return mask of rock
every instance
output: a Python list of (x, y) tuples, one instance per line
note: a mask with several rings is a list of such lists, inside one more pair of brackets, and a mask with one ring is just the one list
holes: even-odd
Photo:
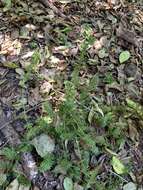
[(135, 76), (137, 72), (137, 65), (133, 63), (127, 63), (129, 64), (125, 64), (124, 71), (125, 75), (128, 77), (135, 77)]
[(41, 134), (41, 135), (34, 138), (31, 142), (32, 146), (33, 144), (34, 146), (35, 147), (38, 154), (42, 157), (46, 156), (48, 154), (53, 152), (55, 148), (55, 143), (53, 139), (49, 136), (45, 134)]

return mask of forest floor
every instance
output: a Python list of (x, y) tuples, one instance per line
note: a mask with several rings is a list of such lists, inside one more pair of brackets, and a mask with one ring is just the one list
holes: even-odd
[(143, 190), (143, 0), (129, 1), (122, 0), (48, 0), (32, 1), (28, 0), (0, 1), (0, 188), (10, 190), (22, 190), (37, 189), (36, 185), (43, 190), (123, 190)]

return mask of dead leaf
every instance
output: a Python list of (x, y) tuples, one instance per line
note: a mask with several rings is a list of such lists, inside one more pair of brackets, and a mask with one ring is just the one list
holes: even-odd
[(47, 69), (46, 68), (42, 68), (40, 71), (40, 73), (41, 77), (42, 77), (46, 80), (54, 80), (54, 79), (56, 75), (56, 69), (55, 68), (51, 68)]
[(128, 121), (129, 129), (129, 136), (133, 142), (140, 140), (139, 139), (139, 134), (135, 125), (132, 120), (129, 119)]
[(30, 51), (28, 52), (21, 57), (23, 59), (31, 58), (35, 51)]
[(40, 88), (40, 93), (44, 95), (44, 94), (48, 95), (50, 92), (52, 88), (53, 90), (53, 85), (47, 81), (43, 82), (43, 83)]
[(35, 88), (30, 90), (30, 94), (28, 98), (28, 103), (32, 106), (33, 106), (39, 102), (40, 102), (42, 98), (41, 97), (39, 89), (39, 87), (37, 87)]

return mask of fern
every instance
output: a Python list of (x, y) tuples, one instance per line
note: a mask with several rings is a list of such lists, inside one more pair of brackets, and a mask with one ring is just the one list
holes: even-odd
[(42, 173), (43, 172), (51, 169), (55, 162), (54, 159), (54, 155), (50, 155), (50, 154), (46, 156), (41, 163), (39, 169)]
[(2, 155), (4, 155), (7, 159), (11, 160), (15, 160), (17, 157), (17, 153), (15, 149), (7, 147), (6, 147), (2, 149)]

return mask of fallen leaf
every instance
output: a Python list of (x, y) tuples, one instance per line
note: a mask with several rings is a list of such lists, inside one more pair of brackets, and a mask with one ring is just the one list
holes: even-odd
[(55, 68), (45, 69), (47, 68), (42, 68), (40, 71), (41, 78), (42, 76), (44, 79), (49, 81), (50, 80), (54, 80), (54, 79), (56, 75), (56, 69)]
[(127, 183), (127, 184), (123, 186), (123, 190), (137, 190), (137, 187), (135, 183), (131, 182)]
[(139, 134), (136, 128), (136, 127), (132, 121), (133, 120), (128, 120), (129, 130), (129, 137), (130, 137), (133, 142), (134, 140), (134, 142), (139, 140)]
[(58, 0), (60, 3), (65, 4), (73, 2), (72, 0)]
[(74, 188), (72, 179), (71, 179), (67, 177), (64, 179), (63, 185), (65, 190), (73, 190)]
[(19, 184), (17, 179), (16, 179), (10, 183), (6, 189), (7, 190), (18, 190), (19, 188)]
[(47, 94), (48, 95), (49, 94), (51, 89), (53, 89), (53, 85), (51, 84), (47, 81), (43, 82), (43, 83), (40, 88), (40, 93), (43, 94)]
[(37, 103), (41, 101), (41, 97), (39, 89), (39, 87), (37, 87), (32, 89), (31, 89), (28, 97), (28, 101), (29, 105), (33, 106), (37, 104), (39, 104)]
[(28, 52), (21, 57), (23, 59), (31, 58), (34, 53), (34, 51), (30, 51)]
[(114, 171), (118, 174), (122, 174), (126, 172), (126, 168), (125, 167), (122, 163), (117, 157), (113, 156), (112, 160), (112, 164)]
[(122, 63), (126, 62), (130, 57), (131, 56), (130, 52), (126, 50), (127, 51), (122, 51), (119, 56), (119, 62)]

